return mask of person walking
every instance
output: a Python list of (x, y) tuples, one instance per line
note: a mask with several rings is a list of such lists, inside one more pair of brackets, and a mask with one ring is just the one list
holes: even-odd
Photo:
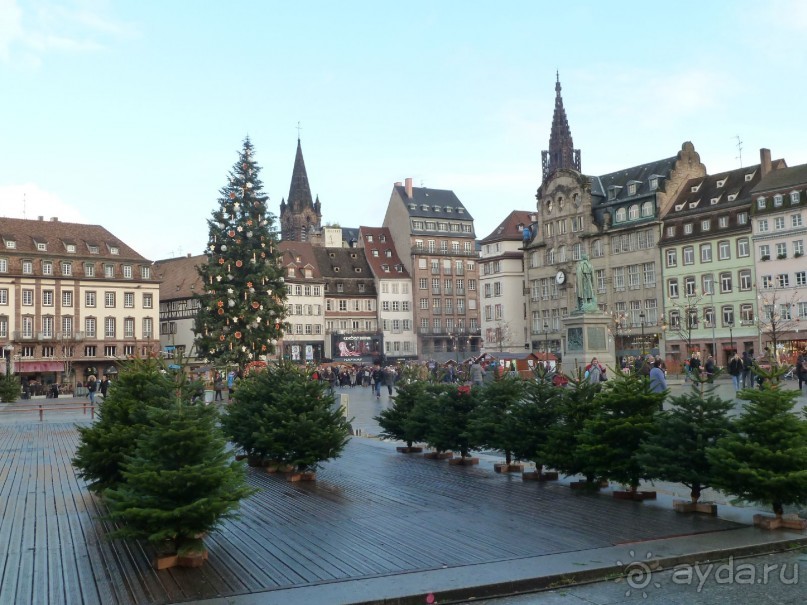
[(108, 390), (110, 383), (108, 378), (105, 374), (101, 380), (99, 386), (98, 384), (98, 389), (102, 397), (105, 399), (107, 395)]
[(216, 372), (214, 380), (214, 401), (223, 401), (223, 390), (224, 382), (221, 373)]
[(89, 399), (91, 404), (95, 405), (95, 397), (97, 386), (96, 378), (94, 375), (90, 375), (87, 380), (87, 386)]
[(373, 385), (375, 393), (377, 399), (380, 399), (382, 382), (383, 380), (383, 372), (379, 364), (375, 364), (372, 374)]
[[(663, 368), (663, 362), (660, 357), (654, 361), (654, 362), (649, 374), (649, 384), (650, 390), (654, 393), (662, 394), (666, 392), (668, 388), (666, 379), (666, 375)], [(659, 404), (659, 411), (663, 411), (663, 399)]]
[(743, 376), (744, 368), (744, 363), (736, 351), (728, 364), (728, 370), (730, 375), (731, 375), (736, 394), (743, 386), (744, 380)]
[(803, 351), (797, 358), (795, 372), (799, 381), (799, 391), (802, 391), (803, 384), (807, 384), (807, 351)]
[(753, 358), (748, 351), (744, 351), (742, 355), (742, 388), (753, 388), (753, 378), (752, 374), (753, 364)]
[(701, 364), (700, 353), (696, 350), (692, 355), (689, 362), (690, 374), (693, 379), (698, 378), (700, 374)]
[(469, 369), (470, 379), (473, 386), (483, 386), (484, 378), (486, 373), (484, 369), (480, 364), (479, 360), (475, 360)]
[(599, 363), (597, 358), (595, 356), (585, 370), (584, 376), (586, 380), (593, 384), (598, 384), (603, 381), (604, 369)]
[(707, 381), (710, 383), (714, 383), (714, 375), (716, 371), (716, 367), (713, 355), (708, 355), (707, 359), (704, 365), (704, 371), (707, 377)]

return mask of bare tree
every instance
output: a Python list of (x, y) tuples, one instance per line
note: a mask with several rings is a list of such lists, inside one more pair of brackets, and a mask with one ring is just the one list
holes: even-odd
[(699, 328), (699, 320), (705, 297), (703, 293), (699, 294), (695, 289), (692, 293), (685, 294), (680, 298), (670, 299), (670, 311), (666, 319), (668, 340), (672, 336), (686, 343), (685, 358), (692, 354), (692, 341), (694, 337), (694, 332)]
[(492, 332), (493, 340), (494, 345), (497, 347), (499, 352), (503, 351), (505, 347), (512, 347), (511, 339), (512, 333), (510, 323), (500, 318), (496, 322), (495, 327)]
[(798, 298), (795, 292), (787, 299), (784, 292), (775, 288), (770, 290), (766, 290), (758, 295), (758, 310), (757, 319), (760, 335), (766, 337), (771, 346), (770, 360), (772, 364), (779, 364), (779, 345), (790, 336), (794, 337), (799, 325), (797, 308)]

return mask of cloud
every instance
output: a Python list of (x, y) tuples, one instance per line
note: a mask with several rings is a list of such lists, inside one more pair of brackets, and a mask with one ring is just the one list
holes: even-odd
[(104, 16), (103, 4), (81, 0), (73, 0), (73, 4), (59, 5), (46, 2), (31, 8), (19, 0), (0, 0), (0, 62), (11, 64), (37, 65), (42, 62), (43, 56), (51, 52), (96, 52), (105, 48), (110, 40), (136, 36), (136, 30), (132, 25)]
[(57, 194), (44, 190), (35, 183), (26, 183), (0, 186), (0, 207), (3, 216), (10, 218), (20, 218), (35, 219), (41, 215), (46, 220), (56, 216), (63, 222), (90, 223), (81, 213), (81, 212), (60, 198)]

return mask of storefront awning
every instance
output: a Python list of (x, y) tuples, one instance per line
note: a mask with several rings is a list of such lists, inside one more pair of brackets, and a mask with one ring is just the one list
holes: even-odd
[(64, 363), (57, 361), (19, 361), (14, 364), (15, 372), (24, 373), (57, 372), (64, 372)]

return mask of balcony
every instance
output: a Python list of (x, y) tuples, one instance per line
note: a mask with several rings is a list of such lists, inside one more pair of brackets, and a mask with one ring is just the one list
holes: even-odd
[(419, 247), (415, 246), (411, 248), (411, 254), (417, 256), (427, 255), (436, 256), (472, 257), (474, 258), (478, 257), (478, 253), (475, 251), (453, 251), (437, 249), (431, 250), (424, 247)]
[(465, 294), (465, 289), (463, 288), (457, 288), (456, 291), (456, 295), (459, 296), (464, 296)]

